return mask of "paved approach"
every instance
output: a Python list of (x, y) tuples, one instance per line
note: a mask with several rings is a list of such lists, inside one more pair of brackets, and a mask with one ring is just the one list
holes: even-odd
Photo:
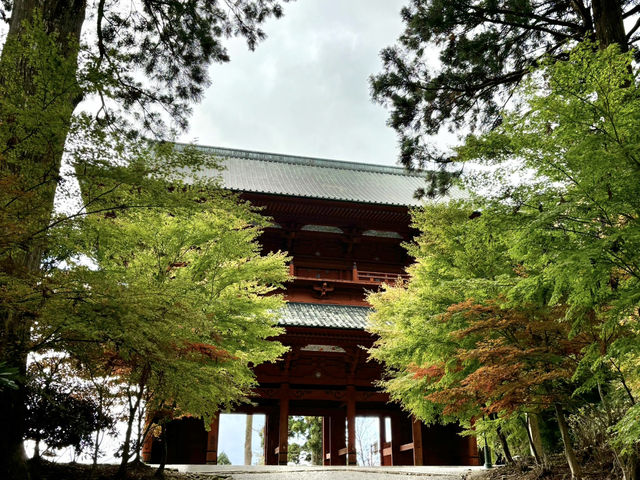
[(461, 480), (469, 477), (471, 473), (482, 469), (482, 467), (346, 467), (335, 466), (331, 467), (295, 466), (221, 466), (199, 465), (172, 465), (171, 468), (176, 468), (180, 471), (215, 475), (229, 478), (229, 480)]

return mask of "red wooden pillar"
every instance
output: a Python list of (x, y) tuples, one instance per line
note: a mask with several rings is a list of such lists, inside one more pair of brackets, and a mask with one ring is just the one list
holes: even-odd
[(279, 409), (274, 408), (273, 410), (266, 415), (265, 422), (264, 454), (264, 456), (266, 465), (278, 465), (278, 458), (275, 452), (279, 444)]
[(423, 451), (422, 428), (422, 422), (414, 417), (412, 420), (412, 430), (413, 452), (413, 458), (414, 466), (423, 466)]
[(474, 436), (466, 436), (467, 443), (466, 441), (467, 451), (465, 456), (467, 465), (479, 466), (483, 464), (483, 463), (479, 455), (477, 440)]
[(289, 384), (282, 384), (281, 393), (279, 415), (279, 431), (278, 454), (278, 465), (287, 465), (288, 457), (288, 425), (289, 403)]
[(355, 394), (355, 387), (351, 385), (347, 387), (347, 428), (348, 432), (347, 439), (347, 465), (357, 465), (356, 444), (356, 417)]
[(330, 426), (330, 417), (322, 417), (322, 465), (331, 465), (331, 460), (330, 456), (331, 452), (330, 445), (331, 445)]
[(386, 440), (386, 424), (384, 415), (379, 417), (379, 445), (380, 465), (383, 466), (385, 465), (384, 460), (384, 447)]
[(401, 440), (400, 427), (400, 420), (396, 414), (391, 417), (391, 465), (395, 466), (401, 464), (399, 456), (400, 452), (400, 444)]
[(337, 412), (330, 417), (330, 465), (346, 465), (346, 456), (340, 455), (340, 451), (345, 448), (345, 415)]
[(209, 464), (216, 465), (218, 458), (218, 450), (219, 428), (219, 419), (220, 413), (217, 413), (213, 419), (210, 425), (210, 429), (207, 435), (206, 463)]

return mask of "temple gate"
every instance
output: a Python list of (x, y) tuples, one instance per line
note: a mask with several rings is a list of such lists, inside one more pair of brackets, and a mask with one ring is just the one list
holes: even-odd
[[(413, 193), (424, 186), (424, 173), (408, 173), (402, 168), (209, 147), (199, 148), (220, 158), (226, 169), (222, 173), (224, 187), (239, 193), (273, 219), (273, 225), (265, 230), (260, 240), (264, 251), (287, 251), (292, 258), (289, 268), (293, 279), (284, 293), (287, 303), (279, 322), (286, 332), (276, 339), (291, 349), (278, 363), (258, 365), (254, 370), (260, 386), (254, 390), (254, 405), (237, 408), (238, 413), (265, 414), (264, 457), (266, 465), (287, 465), (288, 439), (288, 417), (294, 415), (318, 416), (323, 418), (323, 465), (356, 465), (355, 415), (377, 417), (380, 425), (380, 465), (480, 465), (475, 439), (460, 437), (455, 426), (426, 426), (406, 414), (374, 385), (382, 376), (382, 366), (367, 359), (366, 349), (373, 345), (374, 337), (364, 329), (369, 308), (364, 295), (385, 282), (392, 283), (405, 276), (404, 269), (411, 261), (401, 244), (417, 234), (410, 226), (409, 208), (419, 205)], [(219, 418), (214, 421), (208, 433), (196, 419), (182, 419), (168, 425), (168, 463), (217, 463)], [(159, 453), (149, 440), (142, 454), (146, 461), (158, 462)], [(390, 418), (391, 431), (386, 433), (386, 418)]]

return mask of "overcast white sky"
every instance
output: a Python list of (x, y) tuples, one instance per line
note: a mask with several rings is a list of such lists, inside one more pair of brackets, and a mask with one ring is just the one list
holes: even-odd
[(278, 20), (271, 19), (264, 28), (269, 37), (253, 52), (249, 52), (244, 41), (235, 38), (228, 43), (231, 62), (210, 68), (213, 82), (201, 104), (195, 107), (190, 130), (180, 137), (180, 141), (194, 141), (200, 144), (382, 164), (395, 164), (398, 152), (395, 132), (386, 125), (387, 111), (370, 100), (368, 76), (381, 70), (379, 51), (394, 42), (402, 30), (399, 12), (406, 0), (299, 0), (285, 5), (285, 17)]

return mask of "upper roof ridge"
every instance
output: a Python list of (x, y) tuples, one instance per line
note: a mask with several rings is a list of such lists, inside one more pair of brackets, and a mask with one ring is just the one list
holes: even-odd
[(198, 150), (219, 156), (240, 158), (299, 165), (316, 166), (316, 167), (349, 170), (405, 176), (423, 176), (425, 172), (418, 170), (410, 171), (403, 167), (372, 164), (330, 159), (292, 155), (278, 154), (274, 153), (249, 150), (245, 150), (222, 147), (189, 144), (178, 142), (174, 142), (175, 146), (182, 147), (192, 146)]

